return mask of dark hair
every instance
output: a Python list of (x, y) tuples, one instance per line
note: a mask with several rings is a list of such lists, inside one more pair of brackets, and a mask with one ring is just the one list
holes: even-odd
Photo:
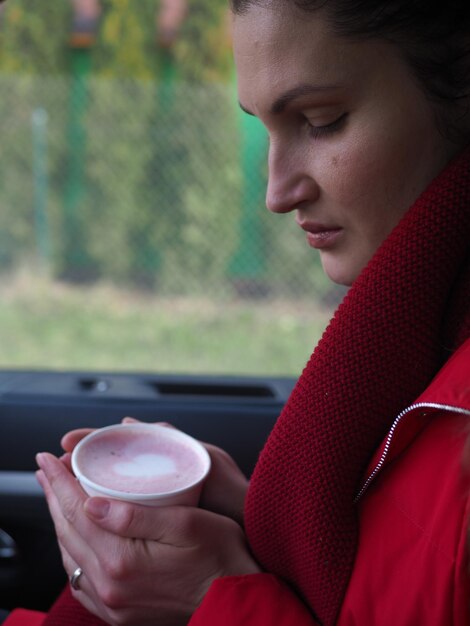
[(436, 2), (428, 0), (231, 0), (232, 11), (236, 14), (243, 14), (253, 5), (269, 5), (289, 1), (303, 11), (312, 13), (321, 9), (336, 34), (352, 39), (383, 38), (397, 46), (405, 58), (427, 97), (435, 105), (440, 129), (450, 138), (459, 142), (467, 142), (470, 137), (470, 0), (451, 0)]

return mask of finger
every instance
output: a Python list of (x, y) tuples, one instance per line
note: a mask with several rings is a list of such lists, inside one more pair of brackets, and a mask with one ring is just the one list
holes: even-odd
[(137, 423), (141, 423), (141, 421), (129, 416), (122, 418), (122, 423), (127, 424)]
[(97, 557), (95, 555), (115, 548), (111, 545), (114, 538), (94, 524), (88, 516), (84, 514), (83, 506), (87, 497), (77, 481), (57, 458), (47, 453), (41, 453), (37, 458), (42, 472), (38, 472), (38, 479), (45, 492), (46, 497), (58, 538), (73, 558), (78, 561), (84, 556), (88, 560), (94, 561)]
[(63, 436), (61, 440), (61, 445), (63, 449), (67, 452), (72, 452), (76, 445), (87, 435), (95, 429), (89, 428), (83, 428), (70, 431)]
[[(39, 481), (45, 492), (49, 509), (55, 528), (64, 568), (69, 577), (78, 567), (77, 563), (86, 564), (86, 568), (89, 574), (93, 574), (97, 570), (96, 555), (90, 552), (86, 544), (73, 527), (69, 525), (62, 515), (57, 501), (44, 473), (40, 470), (37, 474)], [(95, 591), (88, 587), (87, 592)], [(81, 584), (81, 589), (84, 589), (83, 584)]]
[[(80, 578), (79, 590), (72, 589), (72, 594), (90, 611), (98, 615), (100, 610), (101, 604), (99, 597), (98, 588), (95, 583), (102, 584), (103, 578), (102, 567), (108, 555), (113, 554), (113, 548), (104, 539), (100, 540), (100, 546), (103, 551), (101, 555), (94, 549), (89, 547), (90, 541), (85, 541), (67, 521), (63, 516), (55, 494), (43, 471), (41, 469), (37, 474), (40, 482), (44, 489), (55, 528), (65, 570), (70, 577), (78, 566), (82, 567), (84, 573)], [(95, 526), (94, 530), (97, 535), (103, 534), (101, 529)]]
[(46, 497), (54, 506), (59, 505), (62, 514), (67, 521), (73, 524), (79, 510), (83, 508), (83, 504), (86, 499), (86, 495), (80, 486), (77, 480), (59, 459), (48, 453), (39, 453), (36, 458), (40, 470), (37, 474), (37, 478), (44, 490)]
[(199, 518), (216, 514), (193, 507), (181, 506), (171, 506), (155, 507), (140, 505), (122, 501), (97, 497), (93, 497), (86, 500), (84, 504), (84, 510), (91, 520), (102, 528), (122, 538), (126, 538), (150, 540), (182, 547), (188, 545), (188, 538), (194, 528), (199, 525)]
[(71, 464), (71, 454), (67, 452), (60, 456), (59, 459), (64, 465), (68, 470), (70, 472), (73, 474), (73, 470)]
[[(89, 595), (93, 598), (95, 596), (94, 589), (91, 588), (89, 578), (81, 567), (70, 555), (61, 543), (59, 541), (59, 548), (61, 552), (62, 560), (71, 590), (72, 595), (73, 595), (83, 603), (84, 595)], [(79, 568), (83, 572), (72, 586), (72, 578)]]
[[(107, 566), (117, 560), (119, 573), (121, 560), (116, 544), (118, 538), (112, 537), (90, 521), (85, 514), (81, 516), (93, 527), (87, 539), (82, 538), (73, 525), (68, 522), (63, 515), (56, 495), (43, 470), (39, 470), (37, 474), (39, 482), (43, 487), (54, 524), (65, 569), (69, 577), (75, 572), (76, 568), (80, 566), (83, 570), (79, 585), (79, 590), (72, 590), (72, 594), (92, 613), (105, 619), (105, 613), (103, 613), (103, 603), (100, 597), (106, 578)], [(124, 596), (125, 587), (118, 581), (118, 591), (113, 591), (116, 597), (120, 598)], [(101, 552), (93, 544), (97, 544)], [(40, 459), (44, 466), (44, 459)], [(96, 538), (96, 542), (91, 541)]]
[(180, 430), (180, 432), (183, 432), (172, 424), (167, 422), (161, 421), (159, 422), (155, 422), (154, 424), (164, 427), (176, 430)]
[(63, 565), (66, 573), (69, 580), (70, 581), (71, 576), (76, 570), (79, 566), (77, 562), (72, 558), (64, 546), (60, 542), (58, 543), (61, 554)]
[[(43, 471), (40, 470), (36, 472), (37, 479), (44, 491), (51, 515), (56, 528), (59, 523), (60, 514), (58, 512), (56, 498)], [(60, 551), (64, 568), (69, 577), (77, 567), (77, 563), (70, 555), (67, 549), (59, 539), (58, 544)]]
[[(44, 491), (49, 509), (61, 549), (65, 550), (76, 560), (80, 560), (80, 558), (88, 558), (90, 551), (87, 542), (84, 542), (82, 538), (71, 523), (66, 518), (63, 513), (61, 506), (51, 485), (46, 475), (42, 469), (36, 473), (37, 479)], [(100, 529), (95, 529), (100, 533)]]
[[(66, 571), (72, 595), (91, 613), (99, 616), (102, 607), (97, 594), (87, 570), (82, 568), (67, 552), (59, 542), (59, 547), (61, 551), (65, 571)], [(83, 571), (73, 587), (71, 584), (72, 577), (79, 567)]]
[(76, 573), (78, 568), (82, 569), (79, 564), (73, 559), (63, 545), (59, 542), (59, 547), (61, 554), (64, 567), (68, 580), (71, 585), (72, 593), (74, 594), (78, 592), (88, 593), (88, 581), (83, 570), (78, 580), (72, 585), (71, 580), (74, 573)]

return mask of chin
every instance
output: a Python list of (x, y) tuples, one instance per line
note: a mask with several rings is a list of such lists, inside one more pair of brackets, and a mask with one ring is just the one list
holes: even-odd
[(367, 248), (360, 251), (356, 250), (343, 251), (335, 250), (327, 251), (320, 253), (323, 270), (327, 277), (334, 283), (347, 287), (351, 287), (354, 282), (368, 263), (374, 252)]
[(344, 286), (350, 287), (358, 276), (359, 272), (355, 272), (349, 267), (345, 267), (341, 265), (330, 264), (328, 263), (323, 263), (323, 270), (326, 275), (333, 283)]

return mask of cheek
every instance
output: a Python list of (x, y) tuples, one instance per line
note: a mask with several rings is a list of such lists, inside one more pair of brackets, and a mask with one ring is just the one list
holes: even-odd
[(350, 140), (337, 147), (334, 152), (325, 159), (323, 172), (323, 176), (329, 195), (345, 208), (354, 206), (358, 202), (374, 196), (384, 181), (384, 172), (386, 168), (382, 163), (378, 162), (377, 150), (370, 149), (374, 146), (366, 146), (354, 140)]
[(377, 220), (389, 217), (391, 213), (401, 213), (407, 208), (409, 199), (402, 192), (406, 184), (406, 174), (410, 167), (410, 159), (403, 158), (407, 151), (392, 137), (370, 130), (353, 134), (333, 151), (326, 161), (328, 170), (325, 175), (329, 182), (330, 194), (344, 207), (349, 208), (356, 213), (368, 212), (373, 209), (377, 214)]

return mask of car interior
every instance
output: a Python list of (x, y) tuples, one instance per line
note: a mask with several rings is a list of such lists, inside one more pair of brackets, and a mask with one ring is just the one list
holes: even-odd
[(60, 455), (60, 439), (64, 433), (74, 428), (89, 427), (95, 428), (117, 423), (127, 415), (146, 422), (166, 421), (200, 440), (220, 446), (232, 455), (247, 476), (251, 473), (260, 450), (294, 384), (293, 378), (236, 377), (232, 376), (176, 376), (150, 374), (126, 374), (87, 372), (0, 371), (0, 417), (2, 424), (2, 435), (0, 439), (0, 606), (9, 609), (20, 606), (46, 610), (66, 582), (52, 524), (42, 491), (35, 478), (35, 453), (46, 450)]

